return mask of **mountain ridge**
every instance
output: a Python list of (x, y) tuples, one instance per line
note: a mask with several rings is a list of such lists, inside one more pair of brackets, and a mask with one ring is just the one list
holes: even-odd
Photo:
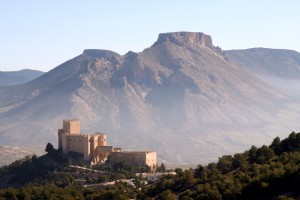
[(22, 84), (30, 81), (44, 74), (44, 72), (38, 70), (26, 69), (22, 69), (24, 70), (14, 71), (0, 71), (0, 86), (14, 85), (18, 84)]
[(300, 53), (294, 50), (280, 49), (257, 48), (250, 48), (252, 49), (239, 50), (235, 50), (225, 51), (231, 61), (243, 69), (253, 74), (264, 81), (288, 95), (298, 99), (300, 98), (300, 94), (298, 89), (300, 86)]
[[(239, 50), (230, 50), (226, 51), (230, 58), (232, 60), (242, 67), (255, 73), (263, 73), (269, 76), (277, 76), (283, 78), (287, 78), (300, 79), (300, 53), (296, 51), (292, 50), (282, 49), (258, 48), (249, 48), (251, 49)], [(249, 60), (254, 60), (250, 58), (255, 56), (257, 62), (249, 64)], [(289, 68), (282, 70), (280, 68), (285, 66)], [(265, 63), (265, 67), (261, 66)]]

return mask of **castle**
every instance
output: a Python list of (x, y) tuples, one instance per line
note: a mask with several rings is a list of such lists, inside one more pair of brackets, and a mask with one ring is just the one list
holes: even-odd
[(110, 162), (124, 162), (130, 165), (148, 165), (153, 170), (156, 166), (156, 152), (152, 151), (124, 151), (120, 148), (115, 148), (112, 146), (106, 146), (106, 136), (104, 133), (86, 134), (80, 134), (80, 121), (76, 119), (71, 120), (63, 120), (63, 128), (58, 130), (58, 147), (61, 148), (64, 153), (75, 152), (82, 154), (85, 160), (90, 161), (94, 163), (105, 162), (109, 158)]

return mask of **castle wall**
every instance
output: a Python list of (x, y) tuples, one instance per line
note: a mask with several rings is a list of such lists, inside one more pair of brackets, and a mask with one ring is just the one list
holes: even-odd
[(102, 133), (98, 133), (90, 135), (91, 136), (89, 140), (90, 144), (90, 157), (92, 158), (97, 157), (97, 147), (102, 146), (106, 146), (106, 135)]
[(147, 165), (152, 169), (156, 167), (156, 152), (150, 151), (121, 151), (121, 148), (114, 148), (111, 146), (106, 146), (106, 135), (102, 133), (89, 134), (85, 135), (80, 134), (80, 124), (79, 120), (63, 120), (63, 129), (58, 129), (58, 147), (62, 149), (65, 154), (71, 151), (79, 153), (83, 155), (85, 160), (89, 160), (95, 162), (102, 162), (106, 160), (109, 155), (111, 162), (124, 162), (130, 165)]
[(66, 139), (68, 150), (67, 148), (68, 152), (72, 151), (73, 152), (82, 153), (80, 154), (84, 155), (84, 150), (85, 136), (83, 135), (67, 135)]
[(110, 161), (115, 163), (118, 162), (123, 162), (129, 165), (147, 165), (152, 169), (156, 167), (156, 152), (144, 151), (126, 151), (122, 152), (122, 151), (120, 152), (111, 152), (110, 157)]
[(151, 152), (147, 152), (146, 155), (146, 165), (148, 165), (151, 169), (156, 168), (157, 162), (157, 157), (156, 152), (152, 151)]
[(90, 134), (86, 135), (78, 134), (73, 134), (65, 133), (63, 129), (60, 129), (58, 132), (59, 147), (61, 147), (64, 153), (67, 153), (71, 151), (74, 152), (81, 153), (84, 157), (85, 160), (90, 160), (98, 156), (99, 152), (97, 149), (98, 147), (107, 145), (106, 144), (106, 135), (102, 133)]
[(98, 146), (97, 148), (96, 146), (95, 153), (95, 157), (94, 155), (95, 162), (105, 162), (107, 158), (114, 149), (112, 146)]
[(98, 145), (96, 146), (106, 146), (106, 135), (102, 133), (97, 133), (95, 134), (99, 134), (98, 139)]
[(84, 160), (90, 160), (90, 144), (89, 139), (90, 141), (90, 137), (88, 134), (84, 139), (84, 143), (83, 150)]
[(64, 130), (63, 129), (59, 129), (58, 132), (58, 148), (62, 148), (62, 134), (64, 134)]
[(68, 153), (67, 137), (67, 135), (63, 133), (61, 136), (62, 143), (62, 147), (63, 153)]

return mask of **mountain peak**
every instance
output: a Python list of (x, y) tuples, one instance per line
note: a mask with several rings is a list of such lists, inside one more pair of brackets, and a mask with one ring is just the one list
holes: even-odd
[(178, 44), (185, 43), (190, 44), (199, 45), (202, 47), (207, 47), (212, 49), (213, 47), (211, 36), (205, 34), (201, 32), (172, 32), (168, 33), (161, 33), (159, 34), (157, 42), (154, 45), (162, 43), (168, 41)]
[(109, 58), (113, 56), (120, 56), (120, 55), (112, 51), (99, 49), (86, 49), (83, 51), (83, 55), (92, 57), (103, 58)]

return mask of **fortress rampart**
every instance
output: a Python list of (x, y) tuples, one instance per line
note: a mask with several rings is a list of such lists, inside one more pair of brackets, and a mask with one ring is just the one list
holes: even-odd
[(120, 148), (115, 148), (111, 146), (106, 146), (106, 134), (102, 133), (88, 134), (80, 134), (80, 121), (76, 119), (71, 120), (63, 120), (63, 128), (58, 130), (58, 147), (62, 149), (63, 153), (76, 152), (82, 154), (85, 160), (93, 162), (105, 162), (109, 156), (110, 158), (110, 162), (124, 162), (130, 165), (147, 165), (153, 169), (156, 167), (156, 152), (152, 151), (124, 151)]

